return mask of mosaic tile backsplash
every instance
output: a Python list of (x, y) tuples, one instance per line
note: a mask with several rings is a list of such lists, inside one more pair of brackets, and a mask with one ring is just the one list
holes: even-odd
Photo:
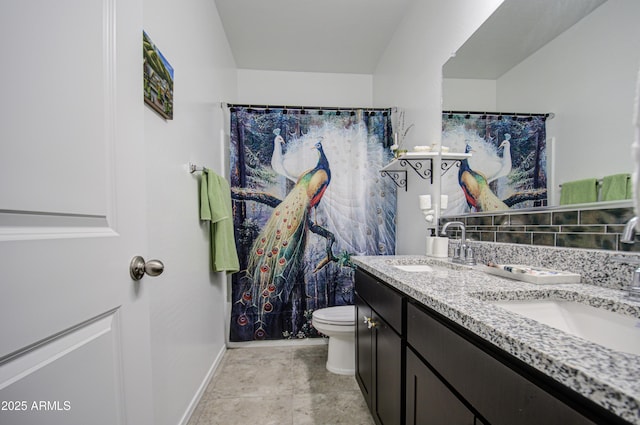
[[(634, 215), (632, 206), (622, 208), (598, 209), (582, 209), (555, 211), (548, 211), (521, 213), (515, 212), (506, 212), (491, 214), (466, 215), (458, 217), (448, 217), (440, 219), (440, 225), (450, 221), (462, 221), (466, 225), (467, 239), (474, 241), (507, 243), (553, 247), (597, 249), (616, 251), (640, 252), (640, 237), (636, 235), (636, 244), (626, 244), (620, 242), (620, 236), (627, 221)], [(459, 238), (457, 229), (449, 234)]]

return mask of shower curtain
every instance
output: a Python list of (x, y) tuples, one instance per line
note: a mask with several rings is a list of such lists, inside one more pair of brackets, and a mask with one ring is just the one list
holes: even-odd
[(395, 253), (396, 188), (392, 181), (379, 175), (380, 168), (391, 160), (391, 111), (302, 109), (231, 107), (230, 174), (235, 232), (241, 271), (232, 276), (230, 340), (235, 342), (268, 339), (290, 339), (318, 336), (310, 323), (313, 310), (331, 306), (353, 304), (353, 265), (350, 260), (351, 255), (391, 255)]
[[(454, 152), (468, 152), (472, 156), (461, 161), (459, 169), (455, 172), (447, 172), (442, 179), (442, 193), (449, 196), (449, 204), (445, 215), (536, 207), (547, 205), (547, 161), (546, 138), (546, 115), (535, 114), (467, 113), (442, 113), (442, 145), (450, 148)], [(473, 175), (473, 180), (467, 180)]]

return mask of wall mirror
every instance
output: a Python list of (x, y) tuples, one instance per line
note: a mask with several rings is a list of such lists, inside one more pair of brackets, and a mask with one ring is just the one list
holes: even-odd
[[(548, 209), (576, 208), (576, 205), (560, 206), (560, 185), (567, 182), (589, 178), (601, 179), (609, 175), (632, 172), (634, 167), (630, 149), (634, 136), (633, 118), (635, 89), (640, 63), (640, 28), (636, 25), (640, 18), (640, 2), (632, 0), (506, 0), (495, 12), (459, 49), (443, 67), (443, 110), (534, 113), (552, 113), (554, 117), (546, 121), (547, 190)], [(468, 212), (454, 206), (451, 210), (443, 211), (443, 216), (459, 215)], [(615, 207), (631, 206), (631, 201), (614, 203)], [(609, 208), (613, 205), (600, 205)]]

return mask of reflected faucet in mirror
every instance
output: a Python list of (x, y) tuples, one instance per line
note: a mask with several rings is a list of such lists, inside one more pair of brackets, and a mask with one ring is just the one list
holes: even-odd
[(634, 216), (627, 222), (624, 229), (620, 239), (620, 242), (628, 244), (632, 244), (635, 243), (636, 225), (640, 219), (638, 216)]

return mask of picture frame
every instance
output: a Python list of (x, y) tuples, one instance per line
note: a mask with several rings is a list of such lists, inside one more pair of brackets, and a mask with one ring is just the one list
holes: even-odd
[(169, 120), (173, 120), (173, 92), (174, 70), (168, 61), (145, 31), (143, 31), (143, 92), (144, 102), (165, 119)]

